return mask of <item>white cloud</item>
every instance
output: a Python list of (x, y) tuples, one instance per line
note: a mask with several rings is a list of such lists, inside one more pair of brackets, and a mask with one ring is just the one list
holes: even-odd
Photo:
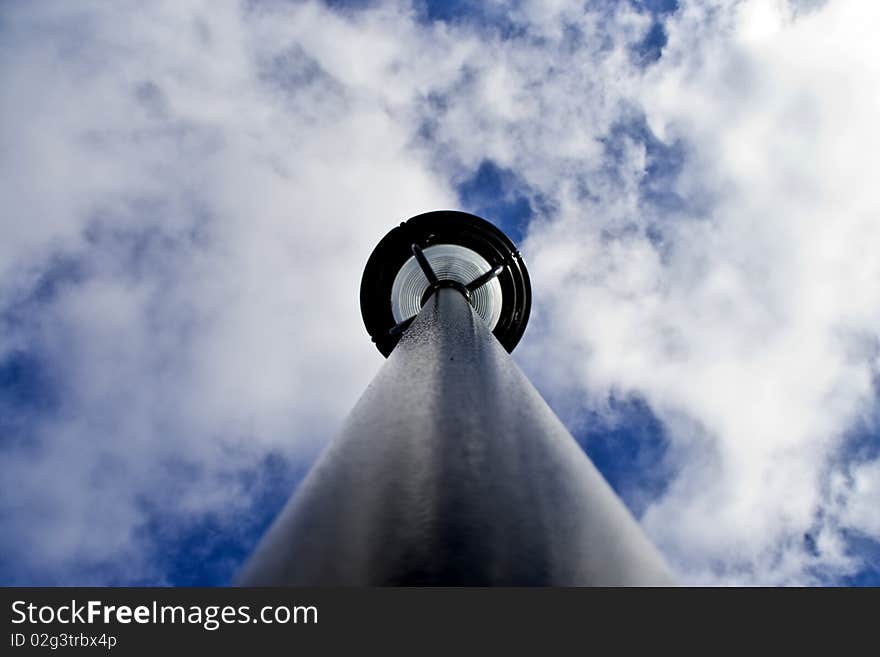
[[(41, 578), (81, 581), (91, 566), (109, 561), (123, 567), (119, 574), (102, 564), (98, 580), (154, 578), (139, 532), (153, 505), (183, 514), (238, 513), (252, 501), (241, 499), (234, 474), (254, 467), (269, 449), (306, 462), (333, 432), (382, 360), (364, 334), (356, 300), (361, 270), (377, 238), (394, 222), (428, 209), (456, 205), (447, 183), (428, 172), (423, 156), (408, 145), (415, 126), (350, 81), (333, 78), (329, 65), (292, 31), (273, 35), (272, 17), (244, 13), (232, 5), (167, 2), (138, 12), (79, 3), (74, 11), (54, 5), (21, 5), (7, 12), (5, 37), (17, 46), (0, 66), (9, 101), (3, 103), (1, 178), (4, 215), (1, 262), (3, 307), (16, 319), (3, 339), (3, 353), (36, 352), (59, 387), (60, 408), (53, 418), (37, 412), (29, 423), (33, 449), (11, 451), (3, 461), (4, 511), (13, 521), (6, 546), (25, 573), (35, 567)], [(79, 280), (57, 280), (55, 294), (34, 302), (33, 290), (57, 256), (79, 263)], [(347, 23), (309, 5), (291, 9), (287, 20), (293, 27), (317, 20), (329, 36)], [(394, 44), (387, 31), (374, 39)]]
[(873, 537), (880, 535), (880, 520), (876, 508), (876, 502), (880, 494), (880, 460), (859, 463), (847, 472), (837, 473), (832, 482), (832, 491), (838, 504), (839, 522), (843, 526)]
[[(799, 3), (692, 0), (667, 21), (669, 39), (661, 61), (642, 69), (633, 53), (652, 23), (628, 5), (582, 13), (580, 3), (520, 3), (507, 17), (522, 28), (510, 34), (464, 23), (425, 25), (403, 1), (364, 11), (332, 12), (315, 3), (152, 3), (148, 9), (90, 4), (24, 3), (5, 9), (0, 75), (7, 99), (0, 108), (0, 194), (4, 209), (0, 255), (0, 312), (7, 318), (0, 353), (36, 352), (59, 390), (54, 411), (23, 410), (31, 447), (9, 448), (1, 466), (4, 513), (14, 528), (3, 550), (41, 581), (162, 581), (141, 531), (153, 508), (173, 508), (184, 524), (207, 514), (241, 514), (251, 501), (237, 476), (272, 451), (306, 464), (333, 431), (382, 360), (362, 331), (356, 300), (361, 268), (378, 238), (396, 221), (428, 209), (457, 206), (453, 187), (486, 159), (513, 170), (539, 209), (524, 245), (535, 289), (535, 317), (517, 356), (573, 426), (584, 408), (600, 408), (611, 391), (642, 396), (664, 423), (677, 472), (668, 489), (649, 506), (642, 521), (688, 582), (810, 582), (817, 572), (832, 579), (857, 567), (841, 531), (879, 536), (869, 505), (875, 461), (855, 466), (839, 458), (845, 434), (874, 404), (880, 301), (880, 203), (870, 160), (879, 147), (880, 64), (873, 43), (880, 11), (849, 0)], [(679, 174), (651, 182), (657, 147), (685, 154)], [(650, 184), (670, 185), (683, 201), (671, 205), (645, 194)], [(659, 146), (634, 129), (643, 115)]]
[[(556, 246), (583, 224), (576, 205), (565, 224), (532, 236), (536, 280), (550, 267), (556, 287), (538, 293), (555, 296), (550, 314), (557, 346), (572, 343), (587, 355), (575, 373), (589, 390), (618, 389), (642, 394), (670, 428), (670, 441), (689, 446), (678, 456), (679, 476), (643, 517), (647, 527), (694, 581), (804, 582), (825, 564), (830, 576), (852, 567), (831, 550), (827, 564), (812, 556), (801, 537), (834, 520), (826, 490), (828, 472), (848, 430), (874, 402), (875, 359), (880, 321), (880, 261), (871, 255), (880, 248), (880, 206), (870, 162), (880, 142), (877, 126), (879, 70), (869, 34), (880, 22), (880, 12), (843, 0), (797, 18), (781, 3), (742, 3), (718, 14), (708, 14), (705, 2), (687, 3), (669, 25), (670, 39), (663, 60), (647, 73), (638, 94), (653, 131), (667, 141), (682, 140), (689, 154), (678, 183), (682, 194), (700, 193), (713, 199), (708, 210), (664, 217), (667, 245), (659, 252), (644, 235), (605, 245), (586, 234), (579, 245), (593, 272), (605, 272), (591, 281), (575, 280), (576, 261), (560, 269)], [(696, 423), (678, 427), (679, 413)], [(655, 209), (641, 208), (649, 220)], [(572, 347), (554, 346), (562, 355)]]

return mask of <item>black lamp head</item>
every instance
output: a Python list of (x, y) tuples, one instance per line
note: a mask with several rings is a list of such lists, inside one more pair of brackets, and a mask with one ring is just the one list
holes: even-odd
[(361, 282), (360, 297), (361, 311), (367, 331), (381, 353), (387, 357), (431, 294), (440, 287), (452, 287), (462, 292), (505, 349), (510, 353), (522, 337), (530, 314), (531, 296), (529, 276), (521, 256), (507, 236), (492, 224), (474, 215), (458, 211), (435, 211), (417, 215), (393, 229), (376, 245), (367, 263)]

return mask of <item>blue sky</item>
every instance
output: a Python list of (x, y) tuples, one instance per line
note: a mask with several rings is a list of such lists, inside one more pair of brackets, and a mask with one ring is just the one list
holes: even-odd
[(458, 208), (487, 217), (511, 236), (526, 256), (535, 292), (534, 317), (514, 356), (687, 584), (877, 585), (880, 574), (880, 436), (877, 406), (880, 374), (880, 203), (870, 161), (880, 144), (876, 34), (880, 11), (853, 0), (694, 0), (429, 2), (401, 0), (213, 3), (168, 1), (135, 10), (132, 4), (22, 2), (0, 8), (0, 80), (7, 91), (0, 113), (0, 195), (4, 209), (0, 247), (0, 583), (225, 585), (383, 362), (364, 334), (356, 301), (361, 269), (377, 240), (401, 219), (435, 208)]

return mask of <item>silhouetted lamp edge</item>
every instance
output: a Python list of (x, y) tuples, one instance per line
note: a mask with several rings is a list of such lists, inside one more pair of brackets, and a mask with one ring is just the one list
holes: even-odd
[[(479, 294), (484, 306), (496, 303), (500, 293), (501, 307), (491, 328), (494, 335), (508, 352), (512, 352), (524, 333), (531, 311), (531, 288), (529, 276), (522, 256), (508, 237), (491, 223), (473, 214), (451, 210), (439, 210), (416, 215), (388, 232), (372, 252), (365, 267), (360, 286), (360, 303), (363, 320), (368, 334), (384, 356), (389, 356), (414, 317), (396, 317), (393, 290), (399, 294), (402, 287), (410, 294), (418, 287), (412, 282), (395, 290), (395, 281), (407, 263), (414, 258), (424, 275), (423, 286), (426, 290), (417, 306), (421, 307), (435, 287), (455, 287), (474, 304), (474, 294)], [(452, 263), (449, 271), (468, 269), (476, 274), (471, 280), (464, 280), (434, 274), (430, 260), (431, 246), (452, 245), (459, 248), (444, 251)], [(480, 273), (475, 272), (476, 263), (467, 261), (479, 261)], [(409, 299), (405, 305), (412, 308), (414, 303)], [(454, 261), (457, 257), (460, 261), (458, 267)], [(469, 252), (479, 257), (469, 257)]]

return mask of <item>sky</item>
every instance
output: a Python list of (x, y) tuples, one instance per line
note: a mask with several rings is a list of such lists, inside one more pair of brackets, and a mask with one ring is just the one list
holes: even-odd
[(518, 243), (530, 270), (534, 296), (532, 319), (514, 357), (627, 505), (683, 583), (697, 585), (879, 585), (880, 581), (880, 192), (874, 159), (880, 150), (880, 3), (857, 0), (488, 0), (478, 3), (415, 0), (62, 2), (38, 1), (0, 4), (0, 585), (226, 585), (383, 362), (364, 330), (357, 303), (361, 271), (374, 245), (395, 224), (422, 211), (457, 208), (489, 218)]

